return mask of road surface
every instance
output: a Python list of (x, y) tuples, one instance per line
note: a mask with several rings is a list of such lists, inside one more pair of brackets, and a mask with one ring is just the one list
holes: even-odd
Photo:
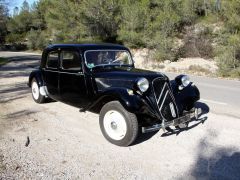
[[(187, 130), (171, 133), (165, 133), (161, 130), (157, 132), (140, 136), (136, 144), (126, 148), (114, 146), (106, 141), (102, 135), (98, 123), (98, 115), (89, 112), (81, 113), (76, 108), (57, 102), (52, 102), (44, 104), (37, 104), (32, 100), (29, 88), (26, 86), (29, 72), (38, 65), (40, 55), (16, 52), (0, 52), (0, 57), (7, 57), (12, 61), (0, 68), (0, 179), (201, 179), (240, 179), (240, 173), (240, 94), (240, 82), (202, 77), (190, 76), (201, 92), (201, 100), (198, 105), (204, 108), (204, 113), (201, 118), (205, 122), (198, 121), (192, 122)], [(167, 73), (170, 78), (174, 78), (175, 74)]]

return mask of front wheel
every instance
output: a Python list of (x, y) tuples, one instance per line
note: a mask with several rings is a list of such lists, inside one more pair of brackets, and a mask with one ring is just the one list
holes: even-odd
[(118, 101), (113, 101), (104, 105), (100, 112), (99, 122), (102, 133), (107, 140), (113, 144), (120, 146), (128, 146), (134, 142), (138, 134), (138, 123), (136, 115), (127, 111)]
[(39, 86), (35, 78), (34, 77), (31, 83), (32, 96), (35, 102), (40, 103), (44, 103), (45, 101), (45, 96), (41, 95)]

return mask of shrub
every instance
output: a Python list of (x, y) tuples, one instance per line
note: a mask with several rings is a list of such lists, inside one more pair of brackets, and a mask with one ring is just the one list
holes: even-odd
[(162, 62), (162, 61), (166, 60), (175, 61), (177, 58), (177, 50), (174, 49), (175, 45), (174, 43), (174, 39), (169, 37), (164, 36), (159, 33), (154, 39), (152, 42), (154, 42), (153, 47), (156, 47), (156, 50), (153, 56), (155, 60)]
[(216, 58), (218, 63), (217, 63), (219, 68), (218, 72), (221, 76), (226, 77), (230, 76), (231, 77), (240, 77), (240, 35), (238, 34), (234, 34), (236, 35), (230, 35), (226, 42), (223, 42), (223, 45), (217, 47), (216, 52), (217, 57)]
[(181, 57), (196, 57), (209, 58), (213, 58), (214, 56), (214, 50), (212, 46), (212, 34), (211, 30), (207, 27), (203, 27), (205, 28), (199, 30), (199, 32), (193, 32), (194, 30), (195, 29), (191, 29), (189, 33), (188, 31), (187, 34), (184, 39), (184, 44), (181, 48), (179, 52)]
[(28, 34), (27, 37), (28, 42), (27, 45), (28, 43), (28, 48), (31, 49), (35, 50), (38, 49), (43, 49), (47, 44), (46, 38), (43, 33), (44, 32), (31, 30)]
[(198, 65), (190, 65), (189, 67), (189, 71), (194, 72), (200, 72), (206, 74), (212, 74), (212, 72), (208, 69)]

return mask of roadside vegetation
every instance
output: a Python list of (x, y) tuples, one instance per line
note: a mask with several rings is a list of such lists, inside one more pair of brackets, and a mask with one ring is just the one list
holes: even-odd
[(1, 66), (7, 63), (7, 59), (0, 57), (0, 66)]
[[(175, 61), (180, 58), (191, 57), (200, 57), (206, 59), (212, 59), (216, 61), (218, 66), (218, 75), (226, 77), (240, 77), (240, 0), (138, 0), (140, 1), (131, 0), (40, 0), (30, 6), (26, 0), (23, 3), (21, 8), (15, 8), (12, 14), (8, 13), (6, 1), (0, 0), (1, 4), (0, 9), (1, 44), (5, 44), (5, 48), (11, 47), (20, 50), (28, 48), (33, 50), (40, 49), (51, 43), (92, 42), (107, 42), (124, 44), (131, 48), (146, 48), (152, 50), (154, 60), (161, 62), (165, 60)], [(193, 67), (192, 70), (202, 68)]]

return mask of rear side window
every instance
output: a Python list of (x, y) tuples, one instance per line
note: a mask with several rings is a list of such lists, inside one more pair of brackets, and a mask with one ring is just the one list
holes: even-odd
[(62, 51), (61, 54), (62, 64), (62, 68), (65, 70), (70, 70), (77, 71), (81, 70), (81, 62), (79, 57), (79, 53), (75, 51)]
[(57, 69), (58, 67), (58, 52), (56, 51), (52, 51), (54, 52), (51, 52), (48, 54), (46, 66), (48, 68)]

